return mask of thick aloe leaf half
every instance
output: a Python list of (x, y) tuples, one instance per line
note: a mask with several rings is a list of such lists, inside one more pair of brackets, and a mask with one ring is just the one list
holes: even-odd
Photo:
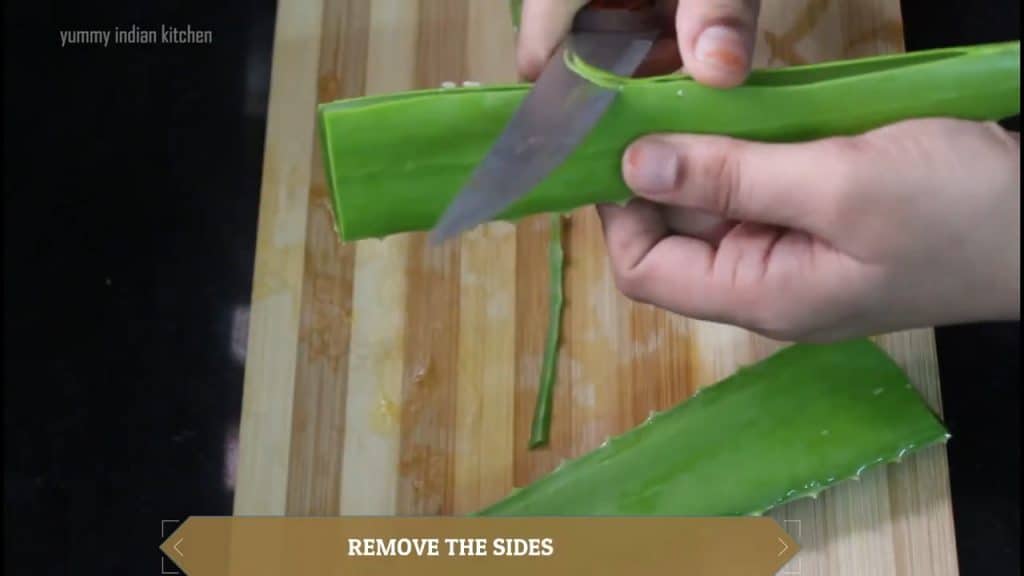
[[(559, 168), (495, 219), (512, 220), (536, 213), (569, 211), (584, 205), (622, 201), (631, 197), (620, 173), (622, 153), (633, 139), (652, 132), (711, 133), (762, 141), (794, 141), (857, 133), (900, 120), (928, 116), (945, 116), (976, 120), (997, 120), (1020, 113), (1019, 42), (944, 49), (753, 72), (744, 86), (726, 90), (709, 88), (681, 75), (644, 79), (614, 78), (573, 59), (573, 68), (597, 84), (620, 92), (602, 119)], [(498, 137), (529, 90), (529, 84), (434, 89), (348, 99), (324, 104), (318, 108), (318, 130), (338, 233), (344, 241), (431, 229)]]
[(718, 516), (759, 514), (794, 499), (810, 496), (847, 479), (856, 478), (873, 466), (896, 461), (913, 452), (948, 439), (949, 434), (898, 365), (869, 339), (824, 345), (794, 344), (708, 388), (676, 407), (652, 416), (645, 423), (575, 460), (568, 461), (553, 472), (477, 513), (482, 516), (531, 515), (657, 515)]

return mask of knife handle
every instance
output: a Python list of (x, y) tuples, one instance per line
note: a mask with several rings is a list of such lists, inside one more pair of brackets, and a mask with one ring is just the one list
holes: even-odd
[(583, 8), (586, 10), (608, 11), (610, 10), (621, 11), (645, 11), (654, 7), (655, 3), (654, 0), (592, 0)]
[(653, 0), (592, 0), (577, 13), (573, 25), (573, 32), (620, 33), (645, 33), (660, 30), (658, 14)]

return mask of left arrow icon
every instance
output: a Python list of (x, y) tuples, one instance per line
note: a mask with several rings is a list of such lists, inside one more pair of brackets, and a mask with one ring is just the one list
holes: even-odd
[[(203, 557), (202, 539), (196, 540), (191, 520), (187, 519), (160, 544), (159, 548), (174, 565), (180, 570), (179, 574), (195, 574), (193, 568), (187, 564), (194, 563), (196, 555)], [(186, 559), (185, 544), (186, 539), (188, 541), (189, 557)]]

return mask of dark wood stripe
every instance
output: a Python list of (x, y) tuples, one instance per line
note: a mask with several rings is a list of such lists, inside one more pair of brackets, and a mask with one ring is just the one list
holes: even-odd
[[(418, 233), (410, 238), (407, 271), (406, 327), (404, 349), (403, 396), (400, 432), (400, 453), (397, 504), (396, 512), (401, 515), (427, 515), (450, 514), (454, 506), (454, 460), (459, 314), (460, 259), (457, 241), (438, 247), (431, 246), (425, 233)], [(415, 79), (417, 88), (436, 87), (444, 81), (464, 80), (468, 10), (467, 2), (456, 0), (421, 0), (419, 8)]]
[(458, 82), (465, 81), (469, 9), (466, 0), (420, 0), (417, 45), (417, 57), (415, 77), (418, 88), (436, 88), (446, 81)]
[(711, 379), (709, 372), (709, 368), (702, 360), (702, 352), (698, 345), (697, 341), (693, 334), (693, 321), (689, 321), (688, 334), (686, 341), (685, 359), (686, 365), (686, 387), (684, 391), (684, 397), (689, 398)]
[(623, 408), (621, 425), (628, 430), (640, 424), (654, 411), (662, 411), (684, 400), (692, 391), (688, 366), (688, 343), (686, 337), (675, 328), (669, 313), (650, 305), (629, 305), (629, 329), (620, 332), (620, 336), (626, 336), (630, 341), (621, 343), (622, 354), (628, 354), (633, 360), (624, 365), (629, 374), (623, 376), (623, 381), (619, 383), (620, 389), (629, 395), (621, 400)]
[[(354, 245), (340, 243), (336, 234), (324, 179), (318, 139), (315, 138), (306, 237), (305, 268), (303, 282), (286, 508), (288, 515), (335, 515), (340, 513), (340, 489), (344, 441), (348, 363), (355, 250)], [(339, 0), (326, 3), (324, 14), (324, 31), (340, 26), (337, 34), (324, 34), (321, 47), (318, 97), (321, 102), (364, 94), (367, 56), (370, 0)]]
[(411, 240), (407, 270), (406, 328), (404, 349), (403, 398), (401, 415), (399, 477), (396, 513), (434, 515), (448, 513), (453, 509), (453, 466), (459, 313), (459, 253), (456, 247), (433, 248), (423, 236)]

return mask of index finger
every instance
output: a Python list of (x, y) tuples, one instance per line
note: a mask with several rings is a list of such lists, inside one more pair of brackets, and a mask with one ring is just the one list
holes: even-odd
[(576, 13), (586, 4), (589, 0), (523, 0), (519, 34), (517, 45), (517, 67), (519, 75), (525, 80), (535, 81), (558, 46), (569, 32)]

